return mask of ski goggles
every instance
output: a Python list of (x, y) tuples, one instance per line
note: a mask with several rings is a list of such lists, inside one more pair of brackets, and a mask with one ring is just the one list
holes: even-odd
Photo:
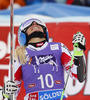
[(37, 19), (33, 18), (34, 19), (30, 19), (26, 21), (23, 23), (22, 24), (22, 30), (23, 30), (31, 26), (33, 22), (37, 22), (36, 23), (45, 27), (47, 26), (44, 24), (44, 23)]

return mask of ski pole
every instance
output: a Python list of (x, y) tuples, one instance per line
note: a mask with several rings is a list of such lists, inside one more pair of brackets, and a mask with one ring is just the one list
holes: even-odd
[(14, 81), (14, 74), (13, 76), (14, 72), (13, 74), (14, 62), (14, 27), (13, 23), (14, 25), (13, 20), (13, 6), (14, 0), (10, 0), (10, 70), (11, 68), (10, 76), (10, 80), (13, 81)]
[[(14, 31), (13, 18), (13, 14), (14, 10), (13, 12), (13, 6), (14, 0), (10, 0), (10, 80), (13, 81), (14, 81), (14, 39), (13, 41), (14, 35)], [(11, 98), (8, 98), (8, 100), (13, 100), (13, 96), (9, 97)], [(0, 92), (2, 90), (3, 92), (3, 89), (0, 89)], [(3, 99), (4, 99), (4, 98), (3, 97)]]
[[(14, 15), (14, 7), (13, 3), (14, 5), (14, 0), (10, 0), (10, 37), (11, 35), (10, 40), (10, 73), (9, 71), (10, 75), (10, 80), (13, 81), (14, 81), (14, 17), (13, 19)], [(11, 95), (9, 99), (7, 100), (14, 100), (14, 95)]]
[(67, 84), (70, 74), (71, 69), (73, 62), (76, 50), (76, 49), (78, 46), (78, 44), (76, 42), (74, 45), (74, 51), (72, 56), (70, 65), (69, 70), (69, 72), (67, 76), (66, 82), (64, 86), (64, 88), (62, 92), (61, 99), (59, 100), (63, 100), (64, 93), (66, 88)]

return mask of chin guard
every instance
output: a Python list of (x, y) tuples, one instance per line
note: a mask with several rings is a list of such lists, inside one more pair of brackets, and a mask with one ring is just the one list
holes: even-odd
[(45, 35), (44, 33), (35, 31), (36, 32), (31, 33), (33, 34), (27, 35), (26, 36), (27, 39), (25, 40), (27, 40), (25, 45), (27, 45), (30, 39), (40, 37), (38, 38), (42, 38), (46, 36)]

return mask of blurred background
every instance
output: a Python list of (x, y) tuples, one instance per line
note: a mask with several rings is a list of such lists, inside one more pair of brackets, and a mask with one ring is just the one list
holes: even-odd
[[(18, 36), (17, 36), (19, 25), (26, 20), (30, 18), (37, 18), (43, 21), (46, 25), (48, 29), (49, 35), (49, 41), (57, 42), (61, 42), (65, 44), (71, 52), (72, 54), (73, 50), (72, 39), (74, 34), (78, 31), (81, 31), (84, 35), (86, 39), (86, 50), (84, 53), (86, 63), (87, 71), (87, 78), (85, 82), (81, 83), (80, 83), (77, 81), (75, 81), (70, 78), (69, 79), (66, 91), (67, 91), (69, 97), (68, 100), (90, 100), (90, 80), (89, 76), (90, 72), (90, 38), (90, 0), (14, 0), (14, 45), (15, 49), (18, 45), (19, 47), (18, 40)], [(2, 88), (4, 84), (8, 79), (8, 77), (9, 61), (8, 56), (10, 56), (10, 0), (0, 0), (0, 88)], [(23, 83), (23, 82), (22, 83), (21, 91), (17, 99), (18, 100), (23, 100), (25, 93)], [(2, 94), (0, 91), (0, 100), (2, 100)], [(65, 72), (65, 80), (67, 74)]]
[[(36, 4), (48, 2), (47, 3), (53, 2), (52, 3), (67, 4), (70, 5), (75, 5), (86, 6), (90, 6), (90, 0), (14, 0), (14, 4), (15, 8), (18, 8), (24, 6)], [(10, 7), (10, 0), (0, 0), (0, 10), (7, 9)]]

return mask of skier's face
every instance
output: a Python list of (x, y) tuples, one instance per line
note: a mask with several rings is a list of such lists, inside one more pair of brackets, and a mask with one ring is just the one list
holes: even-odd
[(26, 33), (29, 35), (34, 32), (37, 31), (38, 32), (39, 31), (43, 33), (44, 33), (43, 28), (35, 22), (33, 22), (31, 26), (27, 29)]

